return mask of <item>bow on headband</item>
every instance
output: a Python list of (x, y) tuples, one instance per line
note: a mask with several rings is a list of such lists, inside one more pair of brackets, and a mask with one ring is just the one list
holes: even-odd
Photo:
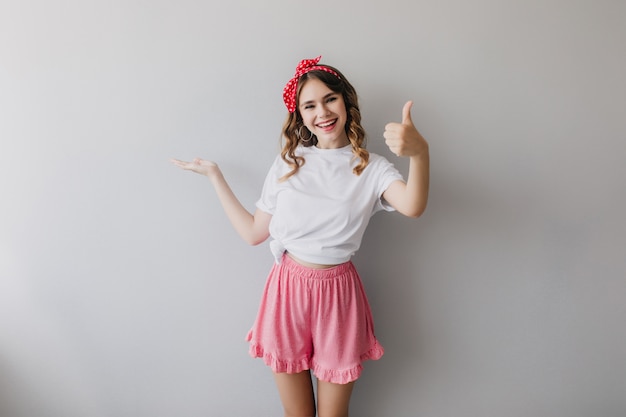
[(296, 110), (296, 100), (297, 84), (300, 77), (304, 74), (314, 70), (319, 70), (327, 72), (334, 75), (339, 78), (339, 76), (336, 72), (329, 68), (324, 66), (319, 66), (317, 65), (321, 58), (321, 56), (319, 56), (314, 59), (305, 59), (300, 62), (297, 67), (293, 78), (289, 80), (289, 81), (284, 88), (283, 93), (283, 100), (290, 114)]

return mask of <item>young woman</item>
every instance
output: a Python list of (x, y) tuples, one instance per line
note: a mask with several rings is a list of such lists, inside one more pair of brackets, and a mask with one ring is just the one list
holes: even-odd
[[(429, 146), (411, 121), (411, 101), (403, 107), (401, 123), (387, 123), (383, 136), (392, 153), (410, 158), (407, 181), (386, 158), (366, 151), (356, 91), (340, 71), (328, 65), (320, 65), (318, 58), (300, 61), (293, 78), (284, 87), (283, 96), (288, 113), (283, 129), (284, 147), (269, 170), (254, 214), (247, 211), (235, 196), (215, 163), (200, 159), (189, 162), (172, 160), (178, 167), (208, 176), (226, 213), (235, 229), (247, 243), (257, 245), (271, 236), (270, 248), (275, 258), (261, 301), (258, 316), (247, 337), (252, 357), (261, 357), (273, 371), (286, 416), (308, 416), (335, 417), (348, 416), (348, 406), (354, 383), (360, 376), (364, 360), (381, 358), (383, 351), (374, 334), (371, 311), (358, 274), (350, 259), (359, 247), (370, 217), (379, 210), (396, 211), (410, 217), (419, 217), (426, 208), (429, 184)], [(317, 402), (314, 395), (311, 372), (317, 377)]]

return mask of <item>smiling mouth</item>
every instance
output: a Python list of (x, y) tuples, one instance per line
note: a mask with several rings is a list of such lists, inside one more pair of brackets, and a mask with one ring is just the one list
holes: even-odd
[(336, 124), (337, 120), (338, 119), (333, 119), (333, 120), (317, 124), (317, 128), (318, 127), (325, 130), (331, 129)]

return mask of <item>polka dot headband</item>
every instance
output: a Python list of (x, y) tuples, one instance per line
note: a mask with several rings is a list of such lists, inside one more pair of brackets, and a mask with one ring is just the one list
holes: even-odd
[(319, 70), (327, 72), (339, 78), (339, 75), (331, 69), (327, 67), (317, 65), (321, 58), (321, 56), (319, 56), (314, 59), (305, 59), (299, 62), (294, 75), (285, 86), (283, 92), (283, 100), (290, 114), (296, 110), (296, 98), (298, 79), (304, 74), (314, 70)]

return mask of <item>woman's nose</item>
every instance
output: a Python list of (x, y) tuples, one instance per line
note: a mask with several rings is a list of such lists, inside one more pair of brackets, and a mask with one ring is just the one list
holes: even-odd
[(319, 111), (318, 115), (321, 116), (325, 116), (331, 113), (326, 105), (320, 105), (319, 107)]

